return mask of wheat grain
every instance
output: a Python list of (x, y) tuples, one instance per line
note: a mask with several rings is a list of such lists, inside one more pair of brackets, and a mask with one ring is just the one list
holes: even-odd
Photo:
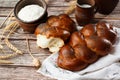
[(11, 49), (17, 53), (19, 54), (23, 54), (22, 51), (19, 50), (9, 42), (9, 41), (6, 37), (5, 41), (6, 45)]
[[(15, 21), (13, 22), (4, 28), (3, 30), (1, 39), (2, 39), (5, 32), (11, 30), (13, 26), (18, 22)], [(10, 18), (9, 20), (11, 19), (11, 15)], [(9, 21), (9, 22), (10, 22), (11, 21)]]
[(19, 54), (23, 54), (22, 51), (19, 50), (9, 42), (8, 38), (12, 32), (14, 32), (18, 26), (17, 24), (14, 28), (13, 26), (13, 28), (10, 32), (5, 39), (5, 42), (8, 47), (14, 51)]
[(12, 53), (14, 54), (9, 54), (2, 56), (0, 56), (0, 60), (7, 59), (9, 59), (18, 55), (17, 53)]
[(10, 30), (14, 27), (13, 26), (17, 24), (17, 22), (15, 21), (13, 22), (4, 28), (3, 33), (5, 33), (5, 31)]
[(37, 68), (39, 68), (41, 65), (41, 61), (40, 63), (39, 59), (35, 58), (33, 58), (33, 65)]
[(10, 31), (17, 22), (15, 22), (17, 21), (13, 22), (4, 28), (4, 29), (1, 36), (0, 43), (2, 39), (4, 34), (6, 31)]
[(1, 52), (5, 54), (4, 50), (2, 49), (0, 49)]
[(0, 64), (13, 64), (13, 62), (6, 60), (0, 60)]
[[(5, 28), (7, 29), (4, 29), (2, 36), (3, 38), (3, 34), (7, 31), (5, 30), (9, 29), (16, 27), (17, 23), (15, 22), (11, 23), (8, 27)], [(5, 53), (3, 49), (3, 47), (4, 46), (0, 45), (0, 49), (2, 53)], [(14, 25), (15, 25), (15, 26), (14, 27)], [(17, 28), (15, 28), (15, 29), (16, 29)], [(9, 35), (10, 35), (10, 34), (9, 33)], [(8, 37), (9, 37), (9, 36), (8, 35)]]
[(6, 25), (10, 25), (9, 24), (11, 21), (13, 14), (14, 16), (13, 12), (12, 12), (6, 23)]
[(19, 26), (17, 22), (15, 22), (13, 26), (12, 26), (10, 31), (6, 38), (10, 38), (9, 37)]
[[(12, 23), (4, 28), (4, 29), (1, 36), (0, 41), (1, 42), (4, 34), (6, 31), (11, 29), (15, 23), (16, 22)], [(3, 49), (3, 47), (0, 43), (0, 49)]]
[(49, 0), (45, 0), (45, 1), (48, 5), (49, 1)]
[[(9, 17), (10, 17), (9, 22), (13, 13), (13, 9), (12, 9), (9, 14), (8, 14), (6, 18), (0, 26), (0, 28), (6, 23)], [(4, 28), (2, 35), (2, 36), (0, 40), (1, 43), (1, 41), (2, 37), (3, 39), (3, 34), (4, 34), (6, 30)], [(0, 43), (0, 49), (1, 49), (2, 51), (3, 47)], [(9, 26), (5, 27), (8, 29)]]
[[(8, 31), (9, 31), (9, 35), (8, 33), (7, 37), (5, 37), (5, 42), (8, 47), (14, 51), (16, 52), (12, 54), (3, 55), (5, 56), (0, 56), (0, 64), (9, 64), (13, 62), (7, 61), (4, 59), (9, 59), (18, 55), (19, 54), (23, 54), (22, 51), (18, 50), (17, 48), (10, 43), (8, 39), (11, 34), (19, 27), (19, 24), (15, 21), (11, 23), (10, 22), (12, 17), (12, 12), (13, 12), (12, 10), (10, 14), (6, 19), (3, 23), (2, 25), (7, 22), (11, 24), (8, 25), (3, 29), (2, 36), (0, 40), (1, 43), (1, 39), (2, 40), (4, 34)], [(3, 53), (3, 49), (2, 51), (3, 47), (0, 43), (0, 47), (0, 48)], [(9, 21), (8, 18), (9, 16), (10, 16)]]
[(69, 2), (70, 5), (64, 13), (67, 14), (71, 14), (73, 11), (74, 13), (74, 11), (76, 7), (76, 0), (72, 1)]
[(0, 56), (0, 59), (7, 59), (17, 56), (19, 54), (23, 54), (22, 51), (19, 50), (14, 46), (10, 43), (8, 39), (11, 33), (12, 34), (18, 27), (18, 23), (16, 22), (12, 22), (11, 25), (7, 26), (9, 27), (5, 27), (7, 28), (3, 30), (7, 31), (5, 30), (10, 30), (10, 31), (6, 38), (5, 37), (5, 42), (8, 47), (14, 51), (15, 51), (15, 53), (6, 55), (4, 56)]
[(3, 47), (0, 43), (0, 49), (3, 49)]

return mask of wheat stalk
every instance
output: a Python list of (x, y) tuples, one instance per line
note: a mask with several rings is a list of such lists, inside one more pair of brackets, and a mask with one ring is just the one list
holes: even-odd
[[(4, 33), (7, 31), (11, 30), (14, 25), (16, 22), (15, 20), (14, 22), (10, 24), (3, 29), (2, 36), (2, 38), (1, 36), (0, 42), (3, 37)], [(8, 16), (10, 16), (9, 23), (12, 16), (12, 11), (10, 15)], [(8, 21), (6, 19), (4, 23)], [(8, 19), (8, 18), (7, 17), (7, 19)]]
[[(4, 28), (4, 29), (1, 36), (0, 42), (1, 42), (2, 39), (4, 34), (6, 31), (10, 31), (16, 23), (16, 21), (13, 22)], [(4, 47), (0, 44), (1, 48)]]
[(5, 53), (3, 49), (4, 48), (0, 49), (1, 52), (5, 54)]
[(0, 56), (0, 59), (7, 59), (17, 56), (19, 54), (23, 54), (22, 51), (19, 50), (14, 46), (10, 43), (8, 39), (11, 33), (12, 34), (18, 27), (18, 23), (17, 22), (13, 22), (12, 24), (11, 22), (11, 25), (5, 29), (9, 29), (7, 28), (11, 29), (9, 33), (5, 39), (5, 42), (8, 47), (14, 51), (15, 51), (15, 53), (6, 55), (4, 56)]
[(13, 64), (13, 62), (6, 60), (0, 60), (0, 64)]
[(23, 54), (22, 51), (19, 50), (14, 46), (10, 43), (8, 39), (10, 35), (11, 34), (18, 28), (18, 24), (16, 22), (15, 25), (11, 30), (5, 39), (5, 42), (8, 47), (14, 51), (19, 54)]
[(71, 1), (69, 3), (70, 5), (64, 13), (67, 14), (71, 14), (73, 11), (74, 13), (74, 11), (76, 7), (76, 0)]
[(4, 46), (0, 45), (0, 49), (3, 49), (3, 47)]
[(12, 29), (13, 27), (13, 25), (14, 27), (17, 22), (15, 21), (9, 24), (9, 25), (4, 28), (3, 33), (5, 33), (7, 31)]
[(41, 62), (39, 61), (40, 60), (36, 58), (32, 55), (29, 44), (28, 36), (26, 37), (27, 45), (28, 53), (29, 53), (33, 60), (33, 66), (36, 66), (34, 67), (39, 68), (41, 66)]
[(11, 21), (13, 16), (13, 12), (12, 12), (6, 23), (6, 25), (10, 25), (9, 24)]
[[(13, 9), (12, 9), (9, 14), (8, 14), (6, 18), (0, 26), (0, 28), (6, 23), (9, 17), (10, 17), (9, 22), (11, 18), (13, 13)], [(5, 30), (3, 30), (2, 36), (0, 40), (1, 43), (1, 39), (3, 38), (3, 34), (5, 33)], [(2, 48), (4, 47), (0, 44), (0, 50), (4, 49)]]
[[(4, 33), (12, 28), (16, 22), (14, 22), (12, 23), (4, 28), (4, 29), (1, 36), (0, 42), (1, 42), (3, 37)], [(0, 43), (0, 48), (2, 51), (3, 47)]]
[[(23, 53), (11, 44), (8, 39), (11, 33), (12, 34), (18, 27), (18, 23), (17, 22), (13, 22), (11, 26), (9, 26), (9, 29), (11, 29), (9, 33), (5, 39), (5, 42), (7, 46), (11, 49), (17, 53), (9, 54), (4, 56), (0, 56), (0, 59), (7, 59), (17, 56), (17, 54), (23, 54)], [(8, 27), (7, 28), (8, 30)]]
[(14, 54), (9, 54), (4, 56), (0, 56), (0, 60), (7, 59), (9, 59), (18, 55), (17, 53), (12, 53)]
[(22, 51), (19, 50), (9, 42), (9, 41), (6, 37), (5, 41), (6, 45), (11, 49), (17, 53), (19, 54), (23, 54)]
[(6, 18), (0, 26), (0, 28), (4, 25), (10, 16), (12, 14), (14, 9), (12, 9), (9, 14), (8, 14)]
[(49, 1), (49, 0), (45, 0), (45, 1), (48, 5)]
[[(11, 49), (16, 52), (12, 54), (7, 54), (7, 55), (4, 55), (2, 56), (2, 55), (0, 56), (0, 64), (12, 64), (12, 62), (11, 61), (8, 61), (4, 59), (8, 59), (17, 56), (18, 54), (23, 54), (22, 51), (18, 50), (16, 47), (11, 44), (8, 39), (11, 34), (20, 26), (18, 24), (16, 21), (13, 22), (10, 24), (8, 25), (3, 29), (2, 36), (1, 36), (0, 43), (3, 37), (3, 35), (8, 31), (9, 31), (9, 33), (5, 39), (5, 42), (6, 44)], [(5, 20), (1, 25), (0, 27), (2, 27), (6, 22), (10, 23), (12, 17), (13, 10), (9, 14)], [(5, 52), (3, 51), (3, 46), (0, 44), (0, 49), (2, 52)], [(9, 17), (11, 17), (9, 18)], [(8, 20), (8, 19), (10, 19)]]

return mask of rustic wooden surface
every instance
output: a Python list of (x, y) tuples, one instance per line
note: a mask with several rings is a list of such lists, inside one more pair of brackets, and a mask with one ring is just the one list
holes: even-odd
[[(26, 42), (26, 34), (23, 33), (22, 29), (19, 29), (18, 32), (17, 32), (9, 38), (10, 42), (16, 46), (16, 47), (24, 52), (24, 54), (16, 57), (10, 60), (14, 62), (14, 64), (10, 65), (0, 65), (0, 80), (54, 80), (54, 79), (44, 76), (36, 72), (37, 70), (32, 65), (32, 59), (28, 53), (27, 51)], [(110, 23), (111, 24), (115, 25), (116, 27), (120, 27), (120, 1), (117, 6), (111, 14), (107, 15), (102, 15), (97, 13), (95, 16), (94, 21), (106, 21)], [(30, 44), (30, 48), (34, 56), (38, 58), (42, 63), (50, 54), (50, 52), (46, 49), (41, 49), (36, 46), (36, 38), (34, 34), (29, 34)], [(64, 12), (67, 8), (69, 5), (68, 3), (63, 0), (50, 0), (50, 2), (48, 4), (48, 11), (49, 15), (57, 15)], [(0, 24), (1, 24), (11, 10), (12, 9), (13, 9), (15, 5), (19, 0), (0, 0)], [(10, 49), (6, 47), (4, 42), (1, 43), (5, 46), (4, 48), (5, 52), (10, 53), (11, 53), (11, 51)], [(75, 20), (74, 17), (74, 13), (70, 15), (73, 20)], [(1, 35), (3, 29), (1, 27), (0, 32)]]

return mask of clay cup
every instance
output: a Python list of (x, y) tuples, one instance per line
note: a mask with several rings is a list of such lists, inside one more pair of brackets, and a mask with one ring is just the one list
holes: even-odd
[(90, 22), (93, 18), (95, 13), (96, 13), (95, 1), (93, 0), (77, 0), (75, 12), (75, 18), (78, 24), (78, 25), (82, 26), (87, 24), (90, 23)]

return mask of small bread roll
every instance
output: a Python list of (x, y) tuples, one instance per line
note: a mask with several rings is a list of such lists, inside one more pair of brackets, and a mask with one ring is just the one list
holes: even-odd
[(62, 14), (58, 16), (50, 16), (47, 21), (46, 23), (41, 24), (37, 27), (35, 31), (35, 35), (37, 36), (37, 45), (42, 48), (49, 48), (49, 51), (52, 52), (58, 52), (59, 50), (65, 43), (69, 38), (72, 33), (77, 30), (76, 27), (75, 22), (66, 14)]

